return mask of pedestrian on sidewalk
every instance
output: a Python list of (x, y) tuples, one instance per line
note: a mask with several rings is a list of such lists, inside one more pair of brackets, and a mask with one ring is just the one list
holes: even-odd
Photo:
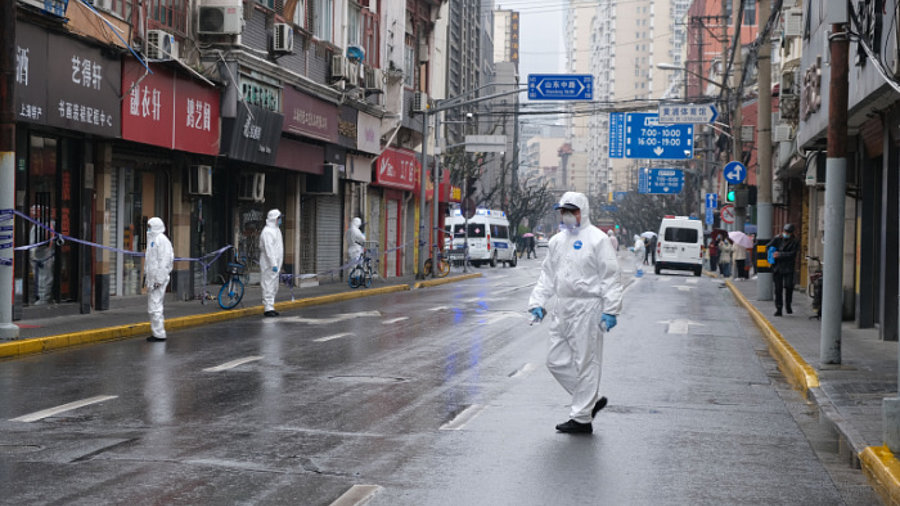
[(709, 257), (710, 271), (715, 274), (718, 268), (719, 256), (717, 241), (718, 235), (713, 234), (709, 240), (708, 249)]
[(361, 231), (362, 220), (358, 217), (354, 217), (351, 221), (350, 225), (346, 233), (345, 240), (348, 250), (349, 263), (354, 263), (361, 258), (364, 251), (364, 244), (366, 240), (365, 236)]
[(282, 232), (279, 228), (282, 222), (281, 213), (278, 209), (273, 209), (268, 212), (266, 224), (260, 234), (259, 241), (260, 254), (259, 259), (261, 278), (262, 301), (264, 306), (264, 316), (271, 317), (279, 315), (274, 306), (275, 299), (279, 286), (279, 274), (282, 268), (284, 247)]
[(536, 241), (533, 234), (525, 238), (526, 256), (527, 259), (531, 259), (532, 255), (537, 259), (537, 255), (535, 249), (535, 245)]
[(174, 253), (172, 245), (165, 233), (165, 224), (159, 217), (153, 217), (148, 220), (147, 245), (145, 252), (144, 271), (145, 285), (148, 289), (148, 312), (150, 320), (152, 335), (146, 339), (151, 342), (165, 341), (167, 336), (164, 324), (164, 298), (174, 260)]
[(554, 207), (560, 211), (563, 231), (553, 236), (549, 243), (548, 253), (542, 264), (540, 277), (529, 299), (529, 310), (539, 322), (547, 314), (546, 308), (555, 301), (555, 310), (552, 314), (550, 332), (550, 347), (547, 359), (547, 368), (572, 397), (569, 420), (556, 426), (557, 431), (565, 433), (592, 433), (592, 422), (598, 411), (606, 405), (607, 399), (599, 394), (601, 371), (603, 334), (616, 326), (616, 316), (621, 310), (623, 289), (620, 282), (615, 251), (608, 236), (591, 224), (588, 200), (584, 193), (566, 192)]
[(720, 237), (718, 241), (717, 248), (719, 252), (719, 269), (723, 278), (727, 279), (731, 277), (731, 270), (733, 249), (734, 249), (728, 238)]
[(609, 230), (607, 233), (608, 237), (609, 237), (615, 251), (618, 251), (619, 243), (619, 242), (613, 230)]
[(749, 269), (746, 264), (747, 256), (747, 249), (740, 245), (735, 243), (733, 246), (733, 255), (735, 274), (736, 280), (741, 281), (749, 278)]
[(792, 314), (792, 297), (794, 289), (794, 281), (795, 259), (799, 241), (793, 238), (794, 226), (789, 223), (784, 225), (782, 235), (771, 240), (767, 245), (767, 249), (774, 248), (773, 257), (775, 261), (772, 269), (775, 292), (775, 302), (776, 310), (773, 316), (782, 316), (782, 306), (788, 314)]

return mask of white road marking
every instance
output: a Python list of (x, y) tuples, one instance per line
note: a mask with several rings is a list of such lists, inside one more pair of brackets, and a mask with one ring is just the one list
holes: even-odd
[(377, 485), (376, 485), (354, 485), (332, 503), (330, 506), (354, 506), (361, 505), (367, 502), (378, 492), (383, 488)]
[(262, 359), (262, 356), (250, 356), (242, 358), (233, 360), (216, 366), (203, 369), (204, 372), (218, 372), (234, 368), (241, 365), (251, 362), (257, 361)]
[(658, 282), (667, 282), (671, 281), (672, 278), (668, 277), (660, 277), (656, 279), (658, 279)]
[(410, 318), (407, 316), (405, 317), (399, 317), (386, 320), (382, 321), (382, 324), (386, 325), (400, 322), (401, 321), (407, 320)]
[(691, 325), (698, 326), (705, 326), (702, 324), (684, 319), (660, 321), (658, 323), (667, 324), (667, 333), (672, 334), (680, 334), (685, 335), (689, 333), (690, 327)]
[(430, 308), (429, 311), (440, 311), (445, 310), (450, 308), (447, 306), (438, 306), (436, 307)]
[(354, 334), (349, 332), (344, 332), (346, 333), (341, 333), (328, 336), (320, 338), (314, 339), (314, 342), (326, 342), (332, 340), (338, 339), (351, 336), (354, 336)]
[(517, 370), (508, 377), (512, 378), (516, 378), (527, 374), (531, 372), (536, 369), (535, 365), (531, 363), (526, 363), (521, 368)]
[(86, 406), (98, 403), (117, 398), (119, 396), (111, 395), (101, 395), (69, 403), (39, 411), (8, 420), (10, 421), (25, 422), (33, 422), (65, 412)]
[(451, 420), (440, 427), (440, 430), (461, 430), (486, 407), (482, 405), (474, 404), (464, 410)]
[(689, 279), (685, 281), (687, 282), (685, 283), (690, 284), (698, 284), (699, 280), (697, 279)]
[(690, 286), (684, 285), (679, 285), (674, 287), (681, 291), (683, 291), (690, 292), (690, 291), (695, 288)]
[(316, 325), (323, 325), (336, 323), (347, 320), (363, 317), (378, 317), (382, 316), (381, 312), (376, 310), (377, 311), (365, 311), (354, 313), (350, 313), (338, 314), (329, 318), (315, 318), (293, 317), (279, 319), (280, 322), (300, 323), (304, 323)]

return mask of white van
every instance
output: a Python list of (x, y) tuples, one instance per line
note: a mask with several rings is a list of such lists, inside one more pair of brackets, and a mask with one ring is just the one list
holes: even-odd
[(688, 217), (667, 215), (662, 221), (658, 232), (655, 273), (659, 274), (662, 269), (685, 270), (691, 270), (695, 276), (700, 276), (702, 272), (703, 256), (703, 226), (700, 220)]
[[(514, 268), (517, 264), (516, 246), (512, 239), (506, 214), (502, 211), (479, 208), (474, 215), (468, 222), (469, 258), (473, 265), (478, 266), (488, 262), (494, 268), (500, 261)], [(455, 209), (445, 221), (445, 228), (452, 233), (452, 244), (449, 255), (451, 260), (461, 260), (464, 256), (465, 252), (464, 248), (466, 235), (464, 225), (466, 220), (461, 214), (459, 209)]]

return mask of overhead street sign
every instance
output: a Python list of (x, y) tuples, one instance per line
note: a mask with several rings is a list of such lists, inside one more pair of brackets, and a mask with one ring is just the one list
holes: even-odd
[(718, 112), (716, 108), (713, 104), (660, 104), (658, 110), (659, 124), (706, 124), (713, 123), (718, 116)]
[(676, 194), (681, 192), (684, 184), (684, 172), (680, 169), (655, 169), (641, 168), (639, 174), (639, 193), (652, 194)]
[(718, 195), (715, 193), (706, 193), (706, 209), (714, 209), (718, 207), (717, 205)]
[(740, 161), (732, 161), (724, 166), (723, 173), (724, 179), (730, 184), (739, 184), (744, 181), (747, 175), (747, 169)]
[(706, 211), (705, 219), (705, 223), (708, 225), (712, 225), (714, 222), (714, 210), (711, 208), (707, 208)]
[(609, 158), (624, 158), (625, 148), (625, 113), (610, 113), (609, 122), (609, 129), (610, 133), (609, 144)]
[[(680, 160), (693, 158), (693, 125), (682, 124), (670, 125), (659, 125), (657, 119), (657, 113), (626, 113), (623, 138), (624, 144), (624, 158), (656, 159), (667, 159)], [(611, 131), (610, 146), (610, 151), (612, 154), (614, 139)]]
[(734, 206), (731, 204), (723, 205), (720, 216), (722, 221), (728, 224), (733, 224), (735, 220), (735, 213)]
[(502, 152), (506, 150), (507, 144), (507, 137), (504, 135), (465, 135), (465, 150), (468, 152)]
[(528, 79), (529, 100), (583, 100), (588, 101), (593, 100), (593, 75), (587, 74), (529, 74)]

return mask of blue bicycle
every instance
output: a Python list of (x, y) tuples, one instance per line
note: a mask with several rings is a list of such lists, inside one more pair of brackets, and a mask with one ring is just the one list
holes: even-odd
[(241, 302), (245, 289), (244, 283), (241, 279), (246, 268), (246, 259), (243, 264), (236, 259), (234, 261), (227, 264), (228, 277), (219, 292), (218, 297), (218, 303), (222, 309), (231, 309)]
[(374, 278), (376, 270), (373, 264), (369, 249), (365, 249), (359, 261), (350, 270), (348, 276), (348, 283), (351, 288), (357, 288), (361, 286), (370, 287)]

